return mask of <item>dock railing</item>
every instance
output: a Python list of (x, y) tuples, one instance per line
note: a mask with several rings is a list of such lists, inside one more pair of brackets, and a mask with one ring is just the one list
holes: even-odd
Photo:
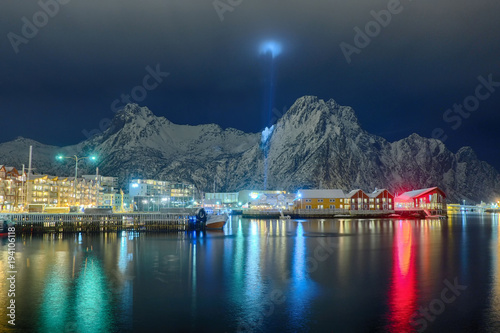
[(16, 214), (0, 214), (0, 218), (9, 221), (13, 222), (17, 232), (25, 233), (34, 232), (90, 232), (113, 231), (126, 230), (149, 231), (182, 231), (187, 230), (194, 221), (192, 217), (187, 214), (145, 213), (124, 213), (102, 214), (83, 214), (79, 213), (57, 214), (33, 213), (20, 213)]

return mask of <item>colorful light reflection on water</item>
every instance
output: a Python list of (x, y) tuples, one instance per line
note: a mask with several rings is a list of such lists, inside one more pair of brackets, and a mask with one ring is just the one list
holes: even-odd
[(412, 319), (412, 316), (416, 309), (417, 293), (416, 279), (415, 260), (413, 245), (413, 231), (411, 222), (407, 221), (400, 221), (395, 223), (394, 227), (395, 229), (394, 234), (392, 279), (389, 294), (389, 331), (394, 332), (409, 332), (415, 329), (410, 323)]

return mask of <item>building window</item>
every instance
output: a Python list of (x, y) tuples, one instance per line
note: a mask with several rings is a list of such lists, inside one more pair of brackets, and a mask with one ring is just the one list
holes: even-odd
[(318, 202), (323, 202), (323, 199), (318, 199)]
[(305, 202), (311, 202), (311, 199), (305, 199)]
[(335, 209), (335, 206), (334, 205), (330, 205), (329, 209), (330, 208), (331, 209)]
[(343, 209), (343, 205), (341, 203), (340, 208), (341, 209)]
[(328, 201), (332, 202), (335, 202), (335, 199), (331, 199)]
[(317, 209), (324, 209), (324, 206), (323, 205), (319, 205), (318, 204)]
[(311, 205), (306, 205), (306, 209), (311, 209)]

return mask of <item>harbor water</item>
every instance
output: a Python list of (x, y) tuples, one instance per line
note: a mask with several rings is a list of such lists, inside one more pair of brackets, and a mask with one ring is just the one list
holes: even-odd
[[(233, 216), (222, 230), (163, 233), (116, 232), (92, 234), (79, 233), (67, 234), (17, 235), (15, 243), (15, 296), (9, 296), (8, 239), (2, 237), (0, 251), (0, 331), (13, 332), (336, 332), (500, 332), (500, 214), (464, 214), (451, 216), (447, 219), (410, 220), (394, 219), (256, 220)], [(15, 299), (15, 326), (8, 324), (8, 305)]]

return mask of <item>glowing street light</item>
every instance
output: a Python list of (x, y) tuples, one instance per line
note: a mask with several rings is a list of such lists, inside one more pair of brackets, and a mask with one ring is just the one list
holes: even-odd
[(76, 204), (77, 200), (77, 181), (78, 167), (78, 163), (80, 160), (89, 159), (92, 161), (96, 161), (97, 157), (94, 155), (80, 157), (76, 155), (70, 156), (65, 156), (61, 154), (60, 154), (56, 156), (57, 160), (61, 161), (65, 159), (71, 159), (75, 160), (75, 169), (74, 190), (74, 200), (75, 200), (74, 204)]

